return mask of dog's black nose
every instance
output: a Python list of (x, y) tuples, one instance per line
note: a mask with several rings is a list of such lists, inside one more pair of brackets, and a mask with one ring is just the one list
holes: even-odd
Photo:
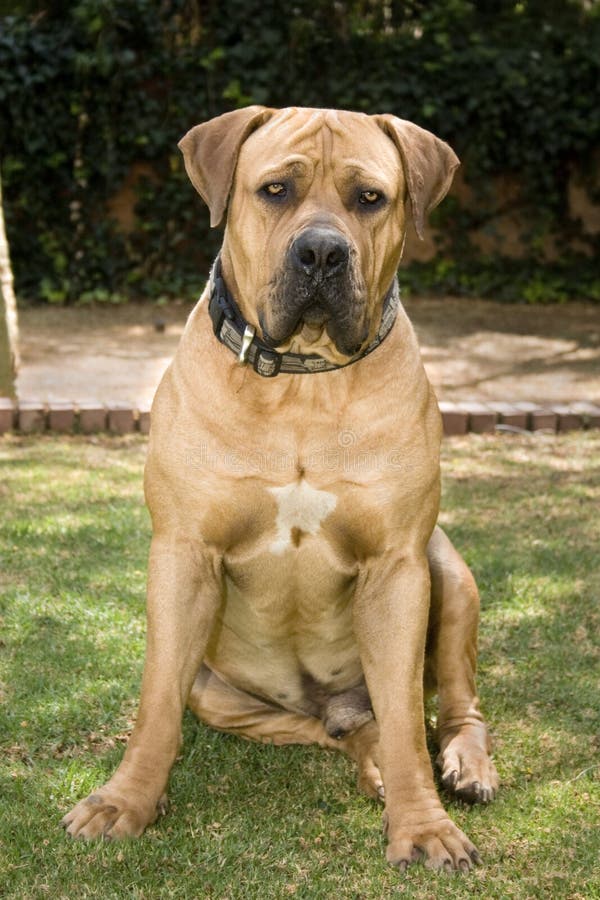
[(340, 273), (348, 263), (349, 255), (349, 247), (345, 238), (338, 232), (332, 229), (321, 227), (312, 227), (304, 230), (294, 241), (291, 248), (291, 254), (295, 267), (310, 277), (321, 275), (326, 278)]

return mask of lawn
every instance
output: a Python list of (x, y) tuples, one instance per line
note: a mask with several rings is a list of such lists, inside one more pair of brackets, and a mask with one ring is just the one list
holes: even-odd
[(475, 571), (482, 595), (479, 685), (483, 706), (492, 726), (502, 787), (497, 802), (486, 808), (469, 808), (446, 800), (453, 817), (478, 846), (486, 863), (469, 876), (432, 874), (418, 865), (402, 876), (384, 864), (380, 809), (355, 791), (353, 766), (344, 757), (311, 748), (259, 746), (210, 731), (186, 714), (183, 747), (171, 780), (171, 811), (137, 842), (98, 844), (69, 841), (57, 823), (72, 804), (106, 779), (119, 760), (135, 712), (144, 648), (144, 593), (150, 521), (143, 505), (141, 478), (145, 449), (144, 439), (6, 438), (0, 440), (0, 896), (14, 898), (287, 898), (503, 898), (600, 898), (600, 825), (598, 600), (600, 596), (600, 434), (471, 437), (444, 442), (443, 523)]

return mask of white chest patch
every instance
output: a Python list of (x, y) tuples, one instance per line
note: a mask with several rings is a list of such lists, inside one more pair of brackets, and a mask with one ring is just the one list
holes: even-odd
[(277, 536), (270, 546), (271, 552), (279, 556), (293, 545), (292, 535), (293, 529), (314, 535), (318, 532), (322, 521), (332, 512), (338, 500), (335, 494), (313, 488), (303, 478), (301, 480), (280, 488), (270, 488), (269, 490), (274, 496), (278, 506), (276, 521)]

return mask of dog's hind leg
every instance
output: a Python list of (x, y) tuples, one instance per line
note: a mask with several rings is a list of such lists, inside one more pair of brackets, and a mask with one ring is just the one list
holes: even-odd
[(425, 673), (426, 691), (437, 691), (439, 700), (438, 731), (440, 750), (437, 760), (444, 786), (460, 798), (470, 802), (488, 802), (494, 798), (498, 787), (498, 776), (490, 755), (491, 745), (486, 724), (480, 711), (475, 682), (479, 604), (479, 595), (471, 572), (440, 527), (434, 531), (428, 547), (428, 555), (431, 577), (431, 604)]
[(289, 711), (260, 699), (229, 684), (203, 664), (192, 686), (187, 705), (200, 720), (217, 729), (259, 742), (277, 745), (294, 744), (317, 744), (322, 747), (346, 752), (358, 765), (358, 787), (368, 795), (375, 798), (383, 796), (382, 780), (375, 759), (378, 735), (377, 726), (372, 719), (350, 734), (335, 739), (328, 733), (322, 720), (316, 717)]

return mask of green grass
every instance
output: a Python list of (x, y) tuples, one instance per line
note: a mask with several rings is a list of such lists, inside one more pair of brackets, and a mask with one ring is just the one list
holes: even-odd
[(171, 812), (135, 843), (91, 844), (68, 841), (57, 823), (74, 802), (106, 779), (117, 764), (135, 711), (143, 656), (145, 571), (150, 529), (142, 498), (141, 475), (146, 444), (141, 439), (9, 438), (0, 441), (0, 895), (12, 898), (358, 898), (568, 898), (580, 900), (600, 899), (599, 849), (598, 599), (600, 595), (600, 435), (591, 433), (563, 437), (469, 438), (445, 442), (443, 522), (477, 574), (483, 598), (479, 680), (483, 706), (492, 725), (502, 786), (498, 800), (488, 808), (469, 808), (447, 801), (451, 814), (479, 847), (486, 865), (469, 876), (441, 876), (414, 866), (404, 877), (384, 864), (380, 809), (355, 791), (353, 766), (341, 756), (310, 748), (258, 746), (210, 731), (187, 714), (184, 724), (185, 743), (171, 779)]

